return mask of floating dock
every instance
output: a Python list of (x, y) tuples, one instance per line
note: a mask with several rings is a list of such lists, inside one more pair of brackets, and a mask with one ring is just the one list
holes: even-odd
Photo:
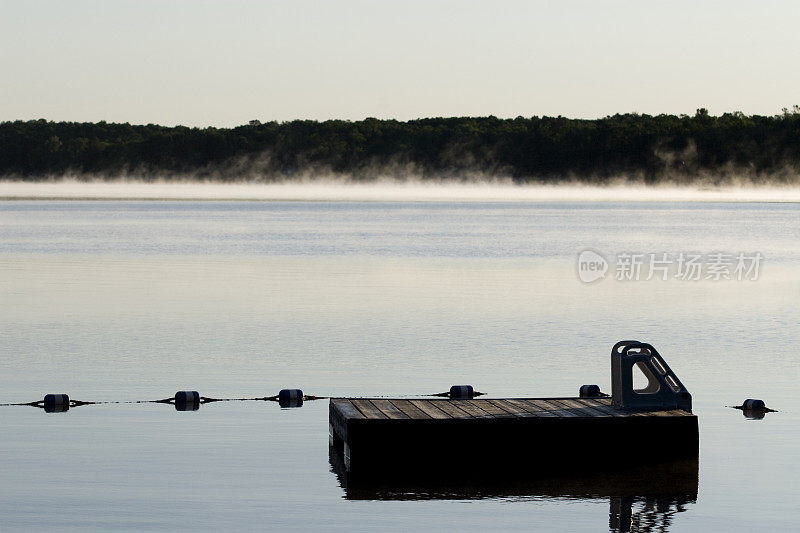
[[(652, 346), (634, 341), (623, 341), (612, 348), (612, 397), (574, 398), (437, 399), (331, 398), (329, 414), (330, 443), (349, 476), (417, 475), (421, 472), (457, 475), (495, 475), (543, 473), (600, 467), (612, 470), (620, 467), (696, 458), (698, 454), (698, 420), (691, 410), (691, 396)], [(642, 371), (649, 383), (645, 389), (633, 390), (632, 370), (635, 366)]]

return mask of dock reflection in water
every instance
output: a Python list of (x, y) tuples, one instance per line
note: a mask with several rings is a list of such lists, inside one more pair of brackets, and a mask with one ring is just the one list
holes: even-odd
[(446, 479), (426, 479), (424, 475), (416, 472), (401, 478), (354, 478), (346, 473), (341, 457), (331, 448), (329, 452), (330, 464), (348, 500), (459, 500), (504, 499), (515, 501), (554, 499), (559, 500), (592, 500), (609, 499), (608, 527), (611, 532), (669, 532), (675, 515), (686, 511), (697, 501), (698, 487), (698, 461), (694, 459), (613, 471), (592, 472), (584, 475), (572, 472), (561, 476), (549, 476), (539, 479), (491, 478), (450, 477)]

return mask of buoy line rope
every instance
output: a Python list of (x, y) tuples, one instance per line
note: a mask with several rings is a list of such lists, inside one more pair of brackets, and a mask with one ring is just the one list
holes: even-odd
[[(131, 404), (157, 403), (166, 404), (176, 404), (175, 398), (164, 398), (166, 399), (152, 400), (112, 401), (87, 401), (69, 400), (68, 407), (77, 407), (87, 405)], [(201, 396), (198, 403), (202, 404), (220, 402), (243, 401), (270, 401), (279, 402), (279, 395), (272, 395), (274, 396), (247, 398), (214, 398)], [(39, 400), (40, 401), (16, 403), (0, 403), (0, 407), (17, 406), (29, 406), (43, 408), (45, 405), (45, 401)], [(328, 399), (328, 397), (311, 395), (302, 395), (302, 401), (311, 401), (323, 399)]]
[[(218, 398), (201, 396), (198, 391), (177, 391), (173, 397), (156, 400), (110, 401), (79, 401), (70, 399), (67, 394), (47, 394), (42, 401), (23, 403), (0, 403), (0, 406), (30, 406), (43, 408), (48, 412), (63, 412), (72, 407), (101, 404), (128, 404), (157, 403), (174, 405), (176, 410), (197, 410), (202, 404), (221, 402), (244, 401), (271, 401), (276, 402), (282, 407), (301, 407), (304, 401), (311, 401), (330, 398), (330, 396), (305, 395), (301, 389), (281, 389), (277, 395), (258, 397), (232, 398)], [(487, 393), (476, 391), (472, 385), (455, 385), (450, 387), (449, 391), (429, 394), (399, 395), (372, 395), (364, 398), (385, 399), (415, 399), (429, 397), (435, 397), (466, 400), (485, 395)], [(597, 385), (582, 385), (580, 389), (580, 397), (607, 397)], [(744, 405), (751, 406), (759, 405), (763, 408), (763, 401), (750, 399), (745, 401)]]
[[(89, 405), (134, 404), (155, 403), (176, 405), (176, 397), (156, 400), (108, 401), (89, 401), (69, 400), (65, 405), (71, 408)], [(281, 402), (280, 395), (245, 398), (217, 398), (200, 396), (197, 405), (220, 402), (249, 401), (264, 401)], [(388, 399), (411, 399), (423, 397), (452, 397), (448, 392), (423, 395), (370, 395), (365, 398)], [(764, 406), (760, 407), (750, 408), (744, 404), (742, 405), (727, 405), (723, 407), (746, 411), (752, 410), (767, 413), (780, 411)], [(32, 402), (10, 403), (0, 403), (0, 407), (21, 406), (26, 406), (42, 408), (46, 408), (46, 401), (40, 400)], [(323, 400), (331, 398), (327, 396), (303, 395), (296, 398), (296, 402), (300, 404), (305, 401)], [(474, 391), (474, 396), (481, 396), (487, 393)], [(603, 394), (606, 398), (609, 395)], [(194, 403), (190, 401), (185, 403)]]
[[(76, 407), (85, 405), (121, 403), (145, 403), (143, 402), (124, 402), (118, 401), (114, 402), (110, 401), (100, 401), (96, 402), (92, 401), (85, 401), (69, 400), (69, 407)], [(44, 407), (45, 402), (42, 400), (39, 401), (22, 403), (0, 403), (0, 407), (9, 406), (21, 406)]]
[[(181, 402), (174, 397), (155, 400), (106, 401), (83, 401), (67, 399), (65, 403), (61, 404), (70, 408), (88, 405), (133, 404), (156, 403), (166, 404), (187, 403), (203, 404), (220, 402), (249, 401), (263, 401), (282, 402), (281, 393), (272, 396), (237, 398), (219, 398), (200, 396), (197, 401), (189, 400)], [(370, 395), (369, 398), (381, 398), (410, 399), (424, 397), (453, 397), (452, 392), (441, 392), (441, 393), (406, 395)], [(296, 402), (310, 401), (327, 399), (331, 396), (306, 395), (297, 389), (295, 394), (291, 399)], [(0, 407), (17, 406), (27, 406), (45, 408), (48, 400), (47, 399), (32, 402), (12, 403), (0, 403)], [(486, 393), (475, 391), (471, 392), (474, 397), (485, 395)]]
[(724, 407), (736, 409), (744, 411), (760, 411), (765, 413), (774, 412), (780, 412), (777, 410), (766, 407), (760, 408), (759, 407), (753, 408), (749, 408), (743, 405), (736, 406), (726, 406)]

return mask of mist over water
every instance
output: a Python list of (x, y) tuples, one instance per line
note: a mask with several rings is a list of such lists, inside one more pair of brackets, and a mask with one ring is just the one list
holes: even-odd
[(455, 181), (385, 180), (363, 183), (337, 179), (318, 179), (296, 182), (259, 183), (251, 182), (222, 183), (197, 181), (168, 182), (164, 181), (88, 181), (67, 179), (42, 182), (0, 181), (0, 199), (110, 199), (188, 200), (363, 201), (545, 201), (624, 201), (628, 202), (651, 201), (696, 202), (800, 202), (800, 186), (762, 185), (739, 185), (717, 186), (695, 185), (678, 186), (674, 185), (647, 186), (620, 182), (607, 186), (572, 184), (546, 185), (517, 185), (508, 180), (499, 179), (465, 183)]

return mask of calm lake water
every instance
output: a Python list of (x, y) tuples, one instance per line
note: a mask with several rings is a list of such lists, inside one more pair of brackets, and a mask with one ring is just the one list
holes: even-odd
[[(312, 395), (425, 395), (467, 382), (493, 396), (566, 396), (588, 382), (610, 391), (609, 352), (614, 341), (633, 338), (653, 343), (692, 393), (700, 427), (700, 459), (694, 488), (671, 487), (656, 476), (642, 484), (608, 488), (604, 480), (571, 480), (552, 485), (355, 492), (342, 487), (328, 455), (327, 400), (310, 401), (298, 409), (280, 409), (274, 402), (219, 402), (185, 413), (163, 404), (98, 404), (50, 414), (31, 407), (0, 406), (0, 527), (3, 531), (216, 530), (375, 530), (726, 531), (795, 530), (800, 523), (799, 454), (800, 351), (797, 346), (800, 287), (800, 204), (694, 203), (311, 202), (0, 201), (0, 403), (39, 401), (47, 393), (64, 393), (82, 401), (158, 400), (185, 389), (220, 398), (264, 397), (295, 386)], [(578, 276), (577, 256), (588, 248), (602, 255), (610, 264), (605, 278), (587, 285)], [(752, 421), (730, 407), (751, 396), (780, 411)], [(701, 255), (702, 278), (682, 280), (676, 259), (680, 253)], [(736, 279), (736, 255), (761, 256), (757, 278)], [(668, 280), (647, 279), (650, 254), (667, 254)], [(644, 254), (640, 280), (622, 280), (626, 254)], [(706, 280), (715, 252), (730, 255), (718, 262), (734, 279)], [(644, 435), (630, 447), (644, 446), (658, 435)]]

